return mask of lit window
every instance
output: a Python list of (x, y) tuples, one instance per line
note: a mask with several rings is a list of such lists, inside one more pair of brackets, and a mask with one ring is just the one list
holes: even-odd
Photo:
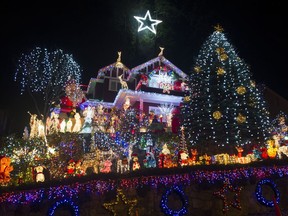
[(121, 89), (121, 85), (119, 81), (117, 80), (111, 80), (110, 78), (109, 83), (109, 91), (119, 91)]

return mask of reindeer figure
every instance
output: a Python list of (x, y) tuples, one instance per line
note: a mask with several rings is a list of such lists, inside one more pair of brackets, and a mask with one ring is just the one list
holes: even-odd
[(124, 173), (128, 171), (129, 171), (129, 162), (127, 157), (125, 155), (122, 159), (118, 159), (117, 162), (117, 172), (120, 173)]
[(37, 114), (32, 114), (28, 111), (27, 113), (31, 116), (30, 119), (30, 136), (29, 136), (30, 138), (37, 137), (38, 135), (38, 121)]
[(123, 68), (123, 65), (121, 61), (121, 51), (118, 52), (118, 57), (116, 63), (115, 67), (116, 66), (118, 68)]
[(163, 47), (159, 47), (161, 51), (160, 52), (158, 55), (159, 56), (163, 56), (163, 52), (164, 48)]
[(118, 52), (118, 55), (117, 62), (121, 62), (121, 52), (122, 51)]
[(124, 89), (128, 89), (128, 86), (126, 82), (125, 81), (124, 82), (122, 78), (123, 74), (119, 75), (121, 76), (118, 76), (119, 79), (121, 84), (121, 88)]

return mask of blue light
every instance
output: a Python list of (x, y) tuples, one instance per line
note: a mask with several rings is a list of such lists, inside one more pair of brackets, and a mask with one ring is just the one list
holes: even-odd
[(53, 216), (55, 214), (55, 210), (56, 210), (58, 206), (62, 205), (66, 205), (70, 206), (70, 209), (73, 216), (79, 216), (79, 209), (78, 205), (74, 204), (74, 202), (70, 200), (66, 199), (61, 200), (56, 202), (55, 203), (49, 210), (48, 214), (49, 216)]
[[(164, 194), (163, 194), (160, 205), (162, 210), (165, 214), (165, 215), (178, 216), (186, 215), (188, 212), (188, 208), (187, 210), (188, 204), (188, 200), (183, 190), (183, 189), (176, 185), (173, 185), (169, 190), (168, 188)], [(168, 200), (169, 194), (170, 196), (172, 192), (176, 193), (180, 197), (182, 204), (182, 208), (179, 210), (174, 210), (168, 207)]]
[(257, 201), (262, 204), (269, 207), (274, 207), (274, 203), (273, 200), (267, 200), (267, 199), (263, 197), (262, 189), (262, 185), (266, 185), (270, 186), (274, 193), (276, 202), (278, 204), (280, 201), (280, 193), (276, 185), (273, 180), (267, 179), (263, 179), (257, 183), (255, 193)]

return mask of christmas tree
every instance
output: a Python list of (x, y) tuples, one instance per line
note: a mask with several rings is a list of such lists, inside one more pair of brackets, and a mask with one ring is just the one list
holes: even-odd
[(128, 108), (127, 110), (123, 110), (120, 117), (120, 130), (122, 134), (121, 134), (123, 138), (126, 142), (132, 142), (139, 130), (139, 122), (138, 117), (137, 119), (138, 114), (136, 110), (132, 108)]
[(267, 106), (261, 91), (257, 87), (254, 81), (251, 79), (252, 75), (248, 66), (242, 59), (240, 59), (232, 45), (228, 42), (222, 28), (218, 25), (213, 32), (204, 43), (195, 62), (194, 69), (190, 76), (188, 85), (190, 89), (183, 101), (182, 113), (183, 119), (183, 125), (186, 131), (187, 137), (190, 142), (191, 146), (196, 147), (203, 153), (209, 152), (214, 154), (224, 152), (235, 154), (235, 147), (240, 146), (249, 148), (256, 145), (264, 145), (267, 135), (267, 129), (269, 125), (269, 114), (266, 107)]
[(179, 148), (179, 150), (181, 150), (187, 153), (188, 153), (187, 145), (185, 137), (184, 130), (185, 130), (183, 126), (182, 126), (180, 130), (181, 130), (181, 138)]

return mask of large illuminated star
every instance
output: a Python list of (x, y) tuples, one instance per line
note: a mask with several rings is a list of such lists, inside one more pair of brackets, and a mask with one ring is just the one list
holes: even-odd
[[(159, 20), (152, 19), (150, 14), (149, 10), (147, 10), (146, 15), (145, 15), (143, 19), (143, 17), (135, 16), (134, 17), (140, 24), (139, 29), (138, 27), (138, 32), (142, 31), (143, 30), (147, 29), (154, 33), (155, 35), (156, 33), (156, 31), (155, 26), (162, 22), (163, 21)], [(147, 19), (148, 16), (148, 21)]]

